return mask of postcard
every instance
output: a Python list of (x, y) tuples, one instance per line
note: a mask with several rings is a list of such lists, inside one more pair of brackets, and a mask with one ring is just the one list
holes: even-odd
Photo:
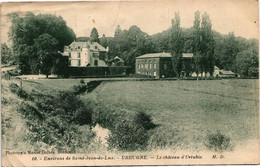
[(1, 86), (2, 166), (85, 166), (146, 165), (197, 165), (260, 164), (259, 129), (259, 34), (258, 0), (184, 0), (148, 1), (102, 1), (48, 2), (1, 2)]

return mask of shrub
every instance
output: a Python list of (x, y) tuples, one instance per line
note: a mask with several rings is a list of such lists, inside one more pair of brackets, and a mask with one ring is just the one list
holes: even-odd
[(24, 90), (17, 85), (18, 84), (12, 83), (9, 85), (9, 87), (12, 93), (14, 93), (18, 95), (18, 97), (25, 99), (31, 99), (30, 95)]
[(121, 121), (117, 121), (114, 128), (111, 129), (111, 134), (109, 135), (108, 142), (110, 148), (115, 148), (119, 150), (131, 151), (138, 150), (145, 150), (149, 139), (149, 130), (155, 128), (156, 126), (152, 121), (151, 116), (150, 116), (143, 112), (138, 112), (131, 118), (133, 119), (129, 121), (125, 119)]
[(108, 108), (99, 103), (94, 103), (90, 102), (87, 104), (90, 104), (90, 108), (93, 108), (92, 118), (93, 122), (93, 124), (99, 124), (100, 126), (111, 130), (111, 129), (115, 128), (115, 122), (119, 122), (117, 121), (122, 119), (120, 118), (124, 118), (126, 114), (124, 113), (126, 112), (122, 111), (119, 112), (110, 108)]
[(73, 86), (73, 93), (76, 95), (84, 94), (85, 92), (89, 93), (93, 91), (97, 86), (99, 86), (102, 81), (91, 81), (86, 84), (85, 84), (84, 80), (80, 80), (80, 85), (77, 85)]
[(56, 110), (54, 111), (57, 111), (62, 114), (64, 113), (65, 114), (64, 116), (68, 117), (70, 122), (73, 122), (82, 125), (86, 124), (90, 124), (92, 121), (91, 117), (92, 113), (92, 112), (91, 108), (85, 105), (85, 103), (80, 100), (79, 97), (78, 97), (69, 91), (62, 91), (64, 92), (60, 92), (53, 100), (53, 105)]
[(148, 130), (152, 129), (156, 127), (156, 124), (153, 123), (150, 115), (146, 114), (145, 112), (141, 111), (142, 112), (138, 112), (134, 117), (134, 122), (135, 124), (143, 126), (146, 130)]
[(38, 97), (35, 101), (37, 107), (49, 116), (58, 116), (67, 122), (74, 123), (81, 125), (90, 124), (92, 121), (91, 116), (92, 118), (92, 111), (90, 107), (83, 102), (73, 93), (69, 91), (63, 91), (58, 93), (58, 94), (53, 96), (49, 95), (41, 96), (43, 97)]
[(19, 86), (17, 84), (13, 83), (12, 82), (9, 86), (11, 92), (13, 93), (17, 93), (19, 89)]
[(89, 128), (89, 134), (85, 134), (80, 130), (78, 130), (81, 125), (91, 124), (91, 109), (82, 102), (76, 95), (69, 91), (63, 91), (65, 92), (60, 92), (54, 95), (50, 95), (40, 94), (40, 97), (35, 91), (35, 101), (36, 107), (32, 106), (27, 102), (23, 102), (19, 108), (19, 110), (27, 119), (27, 125), (29, 128), (28, 140), (30, 140), (32, 145), (36, 145), (37, 143), (42, 142), (54, 148), (59, 151), (74, 153), (78, 150), (82, 149), (83, 145), (85, 146), (94, 140), (95, 137), (93, 132)]
[(82, 78), (80, 81), (81, 84), (85, 84), (85, 82)]
[(36, 119), (41, 120), (44, 118), (43, 114), (34, 107), (30, 105), (30, 104), (26, 102), (22, 102), (19, 106), (18, 111), (22, 113), (27, 119), (32, 120)]
[(207, 137), (205, 144), (205, 145), (209, 150), (218, 151), (222, 151), (231, 149), (231, 145), (230, 138), (220, 133), (219, 129), (217, 132), (217, 133), (208, 134)]
[(147, 130), (143, 127), (140, 125), (136, 125), (134, 124), (130, 121), (123, 120), (119, 122), (117, 122), (115, 127), (111, 132), (109, 135), (108, 142), (109, 148), (115, 148), (119, 150), (130, 151), (138, 150), (142, 150), (146, 148), (147, 143), (148, 139)]
[(90, 93), (91, 92), (96, 88), (103, 82), (101, 81), (91, 81), (87, 83), (87, 92)]
[(87, 85), (83, 84), (79, 85), (73, 86), (73, 93), (76, 95), (84, 94), (87, 90)]

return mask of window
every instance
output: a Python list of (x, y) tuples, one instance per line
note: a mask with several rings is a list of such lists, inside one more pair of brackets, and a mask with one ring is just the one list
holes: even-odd
[(148, 64), (146, 62), (145, 67), (147, 70), (148, 68)]
[(78, 49), (80, 49), (80, 46), (78, 46)]
[(81, 56), (79, 52), (78, 54), (78, 58), (82, 57)]
[(97, 66), (98, 66), (98, 60), (94, 60), (94, 65)]
[(71, 60), (69, 60), (69, 66), (71, 66)]
[(154, 76), (156, 76), (156, 71), (154, 71)]
[(69, 51), (69, 58), (71, 58), (71, 53)]
[(78, 66), (81, 66), (81, 60), (78, 60)]
[(96, 47), (95, 45), (95, 49), (98, 49), (97, 45)]

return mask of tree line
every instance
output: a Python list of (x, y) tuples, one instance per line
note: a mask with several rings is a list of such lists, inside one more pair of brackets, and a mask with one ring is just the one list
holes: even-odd
[[(8, 36), (12, 43), (12, 45), (9, 49), (6, 44), (0, 45), (5, 48), (5, 52), (2, 56), (2, 62), (14, 61), (13, 64), (17, 63), (22, 74), (40, 74), (38, 73), (46, 74), (47, 78), (51, 72), (59, 73), (62, 72), (62, 69), (66, 64), (61, 54), (65, 45), (69, 45), (76, 37), (76, 36), (72, 29), (68, 27), (62, 17), (54, 15), (48, 14), (40, 14), (36, 15), (30, 12), (24, 14), (15, 12), (8, 14), (8, 18), (11, 22), (11, 26), (9, 30)], [(11, 55), (7, 55), (8, 52)]]
[[(69, 45), (73, 40), (98, 42), (105, 47), (109, 47), (108, 57), (108, 61), (117, 56), (121, 58), (125, 61), (125, 65), (135, 67), (135, 57), (148, 53), (168, 52), (172, 54), (173, 71), (178, 77), (183, 68), (182, 53), (193, 53), (194, 57), (194, 64), (190, 70), (198, 74), (203, 72), (213, 74), (215, 65), (221, 69), (230, 70), (243, 76), (248, 77), (258, 77), (258, 39), (247, 39), (240, 37), (236, 37), (232, 31), (227, 35), (221, 34), (213, 30), (209, 14), (205, 13), (201, 16), (200, 11), (195, 11), (193, 26), (189, 28), (185, 28), (181, 27), (181, 20), (179, 13), (175, 13), (170, 28), (162, 32), (152, 35), (148, 35), (135, 25), (131, 26), (128, 30), (122, 30), (120, 25), (117, 26), (113, 37), (106, 37), (104, 33), (100, 38), (96, 28), (92, 29), (90, 37), (80, 37), (76, 38), (75, 34), (72, 29), (68, 27), (63, 19), (54, 15), (44, 14), (35, 15), (32, 13), (27, 13), (23, 15), (16, 13), (9, 14), (12, 23), (9, 34), (12, 44), (11, 48), (4, 44), (2, 46), (2, 63), (9, 62), (15, 58), (23, 74), (40, 72), (48, 74), (57, 67), (56, 72), (65, 64), (62, 61), (60, 52), (62, 52), (65, 45)], [(11, 58), (5, 55), (13, 55)]]
[(194, 64), (191, 70), (198, 74), (203, 72), (213, 74), (215, 65), (221, 69), (230, 70), (245, 77), (258, 77), (258, 39), (247, 39), (240, 37), (236, 37), (232, 31), (227, 35), (220, 34), (212, 29), (210, 17), (206, 12), (201, 16), (200, 11), (195, 11), (194, 18), (193, 26), (189, 28), (183, 28), (180, 26), (181, 20), (179, 14), (177, 12), (172, 20), (172, 24), (170, 28), (162, 32), (153, 35), (149, 35), (136, 26), (132, 26), (127, 30), (122, 30), (119, 25), (117, 27), (115, 31), (114, 37), (104, 39), (104, 35), (101, 39), (106, 42), (109, 49), (109, 53), (110, 58), (117, 56), (125, 60), (126, 65), (134, 67), (135, 65), (135, 57), (148, 53), (168, 52), (172, 54), (172, 59), (173, 69), (177, 76), (179, 76), (182, 69), (182, 53), (193, 53), (194, 57)]

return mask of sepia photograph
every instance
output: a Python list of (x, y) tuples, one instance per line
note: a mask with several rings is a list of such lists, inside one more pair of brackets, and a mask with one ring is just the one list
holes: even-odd
[(259, 2), (255, 0), (166, 0), (144, 0), (142, 1), (107, 1), (1, 2), (1, 9), (1, 146), (2, 166), (119, 166), (132, 165), (215, 165), (238, 164), (260, 164), (259, 123)]

